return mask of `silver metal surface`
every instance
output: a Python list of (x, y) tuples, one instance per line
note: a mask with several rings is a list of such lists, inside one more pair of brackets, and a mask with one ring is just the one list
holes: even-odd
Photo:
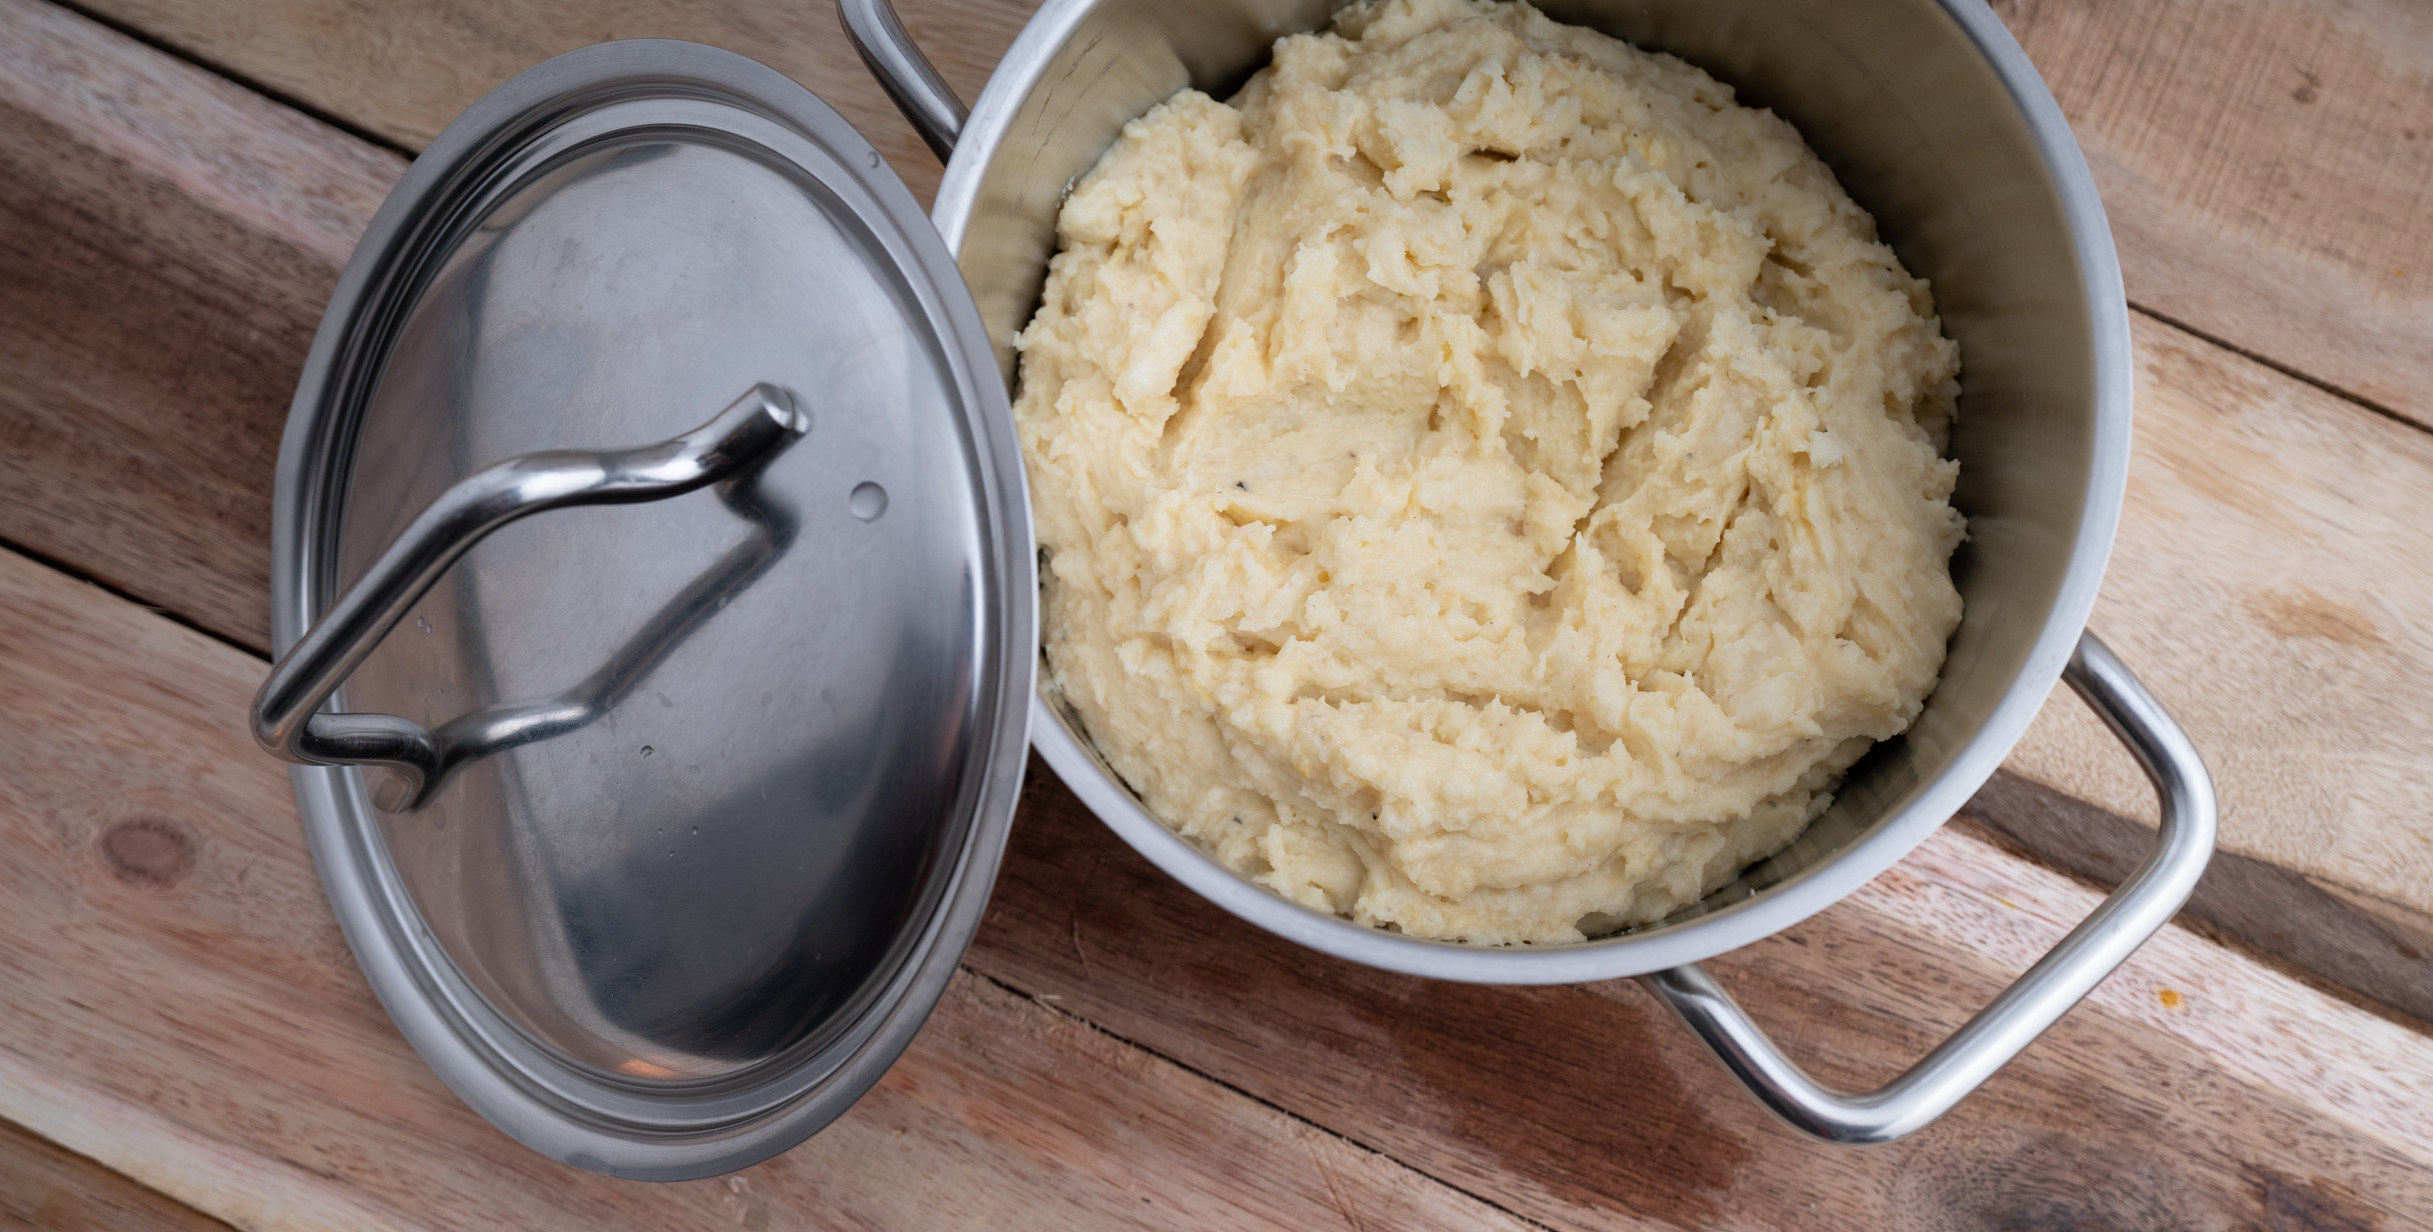
[[(2127, 477), (2133, 377), (2120, 273), (2101, 203), (2061, 112), (2015, 41), (1981, 0), (1546, 0), (1548, 14), (1683, 57), (1796, 124), (1914, 273), (1930, 279), (1944, 325), (1963, 350), (1961, 414), (1950, 447), (1963, 466), (1955, 498), (1971, 534), (1952, 564), (1966, 606), (1937, 689), (1909, 733), (1880, 745), (1847, 778), (1832, 807), (1787, 849), (1667, 921), (1577, 945), (1491, 949), (1413, 939), (1304, 909), (1241, 878), (1156, 821), (1099, 758), (1071, 714), (1049, 692), (1039, 695), (1032, 738), (1045, 758), (1096, 815), (1160, 868), (1252, 924), (1339, 957), (1404, 973), (1494, 984), (1603, 980), (1678, 968), (1756, 940), (1812, 915), (1887, 869), (1953, 814), (1998, 767), (2073, 658), (2108, 557)], [(1063, 196), (1128, 122), (1187, 84), (1225, 98), (1265, 62), (1274, 37), (1323, 25), (1333, 0), (1241, 0), (1177, 6), (1153, 0), (1047, 0), (1006, 54), (959, 133), (931, 214), (960, 261), (1008, 383), (1015, 377), (1011, 340), (1037, 306)]]
[[(611, 708), (619, 690), (593, 689), (538, 705), (498, 705), (452, 720), (434, 731), (396, 715), (316, 712), (450, 566), (478, 541), (517, 518), (558, 507), (664, 500), (743, 473), (808, 428), (808, 419), (785, 392), (761, 384), (691, 431), (654, 445), (622, 451), (547, 451), (509, 459), (457, 482), (418, 516), (347, 594), (276, 664), (257, 696), (252, 718), (253, 734), (265, 750), (299, 764), (362, 765), (385, 768), (391, 775), (373, 794), (376, 807), (393, 812), (412, 809), (455, 767), (511, 747), (564, 732)], [(693, 614), (708, 610), (697, 603), (668, 609)], [(667, 647), (681, 638), (651, 638), (653, 647)], [(628, 667), (616, 679), (633, 681), (642, 675)], [(616, 656), (629, 665), (639, 656)]]
[(1787, 1058), (1711, 976), (1694, 964), (1642, 976), (1640, 981), (1674, 1009), (1763, 1105), (1803, 1132), (1834, 1142), (1858, 1144), (1893, 1140), (1931, 1123), (2036, 1039), (2170, 919), (2193, 890), (2215, 847), (2216, 805), (2209, 774), (2186, 736), (2116, 657), (2091, 633), (2084, 635), (2064, 677), (2131, 750), (2163, 801), (2158, 845), (2127, 881), (2001, 995), (1910, 1070), (1880, 1089), (1854, 1095), (1823, 1086)]
[[(1810, 916), (1890, 866), (1959, 808), (1991, 774), (2057, 683), (2091, 608), (2119, 515), (2130, 443), (2132, 376), (2120, 275), (2099, 200), (2058, 107), (1999, 20), (1977, 0), (1634, 0), (1614, 4), (1548, 3), (1549, 14), (1684, 57), (1797, 125), (1915, 273), (1930, 279), (1945, 326), (1963, 350), (1961, 414), (1951, 445), (1963, 465), (1955, 501), (1969, 517), (1970, 538), (1953, 561), (1966, 608), (1937, 689), (1914, 727), (1854, 767), (1831, 809), (1789, 848), (1671, 920), (1571, 947), (1483, 948), (1413, 939), (1300, 908), (1236, 876), (1146, 814), (1053, 696), (1042, 694), (1033, 739), (1050, 764), (1102, 819), (1161, 868), (1259, 926), (1342, 957), (1412, 974), (1478, 982), (1553, 983), (1635, 976), (1714, 956)], [(956, 252), (1010, 382), (1010, 339), (1036, 307), (1062, 196), (1127, 122), (1186, 84), (1225, 95), (1263, 64), (1276, 34), (1319, 27), (1335, 5), (1326, 0), (1251, 0), (1183, 6), (1144, 0), (1047, 0), (1009, 50), (973, 108), (942, 179), (931, 216)]]
[(888, 0), (839, 0), (839, 14), (845, 30), (866, 65), (934, 153), (943, 161), (948, 158), (968, 114), (962, 103), (912, 41)]
[[(274, 642), (291, 656), (307, 628), (333, 621), (267, 696), (263, 714), (280, 747), (317, 752), (298, 710), (343, 675), (332, 709), (379, 712), (432, 733), (426, 797), (411, 813), (377, 813), (358, 768), (298, 768), (297, 792), (324, 885), (368, 978), (410, 1041), (469, 1104), (536, 1150), (600, 1171), (669, 1180), (733, 1170), (791, 1146), (841, 1112), (894, 1060), (944, 988), (986, 902), (1020, 781), (1036, 652), (1034, 550), (1006, 396), (953, 260), (902, 184), (851, 127), (793, 82), (745, 58), (691, 44), (646, 42), (587, 47), (519, 75), (467, 111), (416, 161), (368, 230), (325, 316), (292, 410), (275, 492)], [(674, 438), (753, 381), (799, 392), (819, 422), (812, 440), (733, 468), (678, 443), (657, 479), (671, 485), (725, 477), (639, 508), (566, 507), (478, 534), (517, 506), (553, 503), (534, 481), (574, 479), (592, 495), (642, 495), (568, 455), (486, 471), (502, 459)], [(711, 426), (765, 435), (767, 404)]]

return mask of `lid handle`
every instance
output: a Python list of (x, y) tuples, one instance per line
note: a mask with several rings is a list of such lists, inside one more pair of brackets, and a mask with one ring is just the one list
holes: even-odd
[[(530, 513), (580, 505), (636, 503), (676, 496), (750, 471), (808, 429), (810, 421), (788, 392), (761, 383), (708, 421), (677, 437), (638, 448), (615, 451), (545, 451), (511, 458), (458, 481), (416, 517), (355, 586), (277, 662), (255, 700), (251, 722), (256, 739), (268, 752), (299, 764), (376, 766), (394, 773), (374, 789), (375, 806), (397, 813), (420, 805), (448, 766), (465, 761), (467, 744), (454, 721), (437, 734), (399, 715), (316, 712), (456, 559), (493, 531)], [(563, 727), (545, 715), (517, 708), (502, 716), (479, 714), (483, 747), (537, 737), (536, 726)]]

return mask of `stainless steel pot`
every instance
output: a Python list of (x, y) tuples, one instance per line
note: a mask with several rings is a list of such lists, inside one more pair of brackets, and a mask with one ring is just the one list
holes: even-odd
[[(1968, 608), (1924, 715), (1856, 767), (1832, 808), (1787, 849), (1665, 922), (1575, 946), (1484, 949), (1414, 940), (1301, 909), (1218, 866), (1142, 811), (1037, 679), (1033, 545), (1009, 406), (1011, 339), (1037, 303), (1062, 195), (1127, 121), (1187, 84), (1228, 94), (1285, 33), (1321, 25), (1332, 0), (1048, 0), (967, 117), (879, 0), (844, 0), (864, 55), (948, 165), (931, 226), (876, 151), (820, 100), (761, 64), (696, 44), (635, 41), (575, 50), (504, 82), (435, 139), (377, 214), (338, 285), (297, 388), (276, 478), (272, 613), (280, 657), (251, 715), (263, 747), (294, 762), (299, 808), (338, 922), (402, 1032), (460, 1096), (507, 1132), (557, 1159), (620, 1175), (676, 1180), (746, 1167), (813, 1134), (877, 1081), (941, 995), (986, 903), (1031, 741), (1107, 824), (1172, 875), (1259, 927), (1358, 963), (1460, 981), (1538, 983), (1637, 976), (1675, 1008), (1769, 1108), (1833, 1141), (1884, 1141), (1930, 1122), (2050, 1025), (2184, 902), (2211, 850), (2215, 809), (2202, 761), (2135, 679), (2083, 629), (2119, 512), (2131, 435), (2126, 314), (2102, 212), (2058, 112), (2014, 44), (1978, 0), (1713, 0), (1547, 5), (1551, 12), (1696, 61), (1797, 124), (1935, 293), (1966, 363), (1955, 449), (1972, 537), (1953, 563)], [(2004, 756), (2060, 677), (2102, 712), (2154, 778), (2165, 804), (2158, 852), (2053, 953), (1906, 1076), (1871, 1094), (1832, 1092), (1800, 1073), (1694, 963), (1797, 922), (1884, 870), (1964, 802)]]
[[(2100, 202), (2061, 113), (2015, 41), (1979, 0), (1546, 0), (1549, 15), (1684, 57), (1795, 124), (1880, 226), (1910, 270), (1931, 280), (1946, 329), (1961, 343), (1963, 398), (1951, 448), (1963, 467), (1956, 497), (1971, 533), (1952, 566), (1967, 607), (1938, 687), (1915, 725), (1856, 766), (1829, 811), (1792, 845), (1700, 903), (1656, 924), (1574, 946), (1486, 949), (1407, 938), (1301, 908), (1233, 874), (1153, 819), (1099, 758), (1068, 710), (1043, 691), (1033, 709), (1033, 743), (1097, 816), (1159, 867), (1248, 922), (1343, 959), (1410, 974), (1470, 982), (1528, 984), (1636, 977), (1674, 1008), (1765, 1105), (1807, 1133), (1843, 1143), (1891, 1140), (1929, 1123), (2023, 1049), (2167, 920), (2191, 891), (2212, 852), (2216, 813), (2209, 777), (2188, 739), (2086, 625), (2119, 516), (2131, 443), (2132, 362), (2120, 274)], [(2163, 799), (2159, 846), (2131, 878), (2003, 995), (1907, 1073), (1878, 1091), (1845, 1094), (1813, 1081), (1775, 1047), (1697, 962), (1798, 923), (1887, 869), (1957, 810), (1994, 771), (2061, 678), (2095, 708), (2143, 765)], [(1187, 85), (1224, 97), (1263, 64), (1275, 37), (1323, 25), (1334, 0), (1047, 0), (1011, 47), (968, 116), (881, 0), (844, 0), (844, 20), (866, 61), (947, 166), (931, 216), (961, 265), (1009, 383), (1012, 339), (1037, 305), (1063, 195), (1130, 120)]]

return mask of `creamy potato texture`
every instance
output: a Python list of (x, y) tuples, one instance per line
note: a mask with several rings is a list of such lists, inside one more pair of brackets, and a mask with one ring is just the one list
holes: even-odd
[(1020, 339), (1019, 423), (1046, 567), (1046, 668), (1108, 761), (1164, 822), (1283, 896), (1377, 926), (1479, 943), (1558, 942), (1665, 915), (1792, 840), (1870, 743), (1904, 730), (1933, 686), (1961, 605), (1947, 568), (1963, 524), (1948, 502), (1957, 465), (1941, 456), (1959, 362), (1928, 297), (1793, 129), (1692, 67), (1509, 4), (1397, 0), (1347, 9), (1329, 31), (1279, 40), (1272, 63), (1227, 104), (1187, 90), (1133, 123), (1068, 198), (1042, 307)]

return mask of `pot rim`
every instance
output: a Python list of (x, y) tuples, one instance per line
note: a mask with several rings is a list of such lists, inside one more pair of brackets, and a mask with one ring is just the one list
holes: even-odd
[[(1798, 923), (1860, 888), (1916, 848), (1991, 777), (2052, 693), (2087, 623), (2110, 553), (2125, 494), (2131, 438), (2134, 373), (2123, 282), (2109, 226), (2087, 163), (2057, 103), (2018, 43), (1983, 0), (1937, 0), (1995, 73), (2034, 139), (2071, 233), (2092, 338), (2094, 423), (2086, 493), (2061, 586), (2024, 664), (1991, 712), (1936, 775), (1842, 851), (1742, 901), (1654, 930), (1559, 946), (1484, 947), (1409, 937), (1303, 907), (1235, 873), (1154, 818), (1083, 742), (1050, 696), (1044, 671), (1033, 699), (1032, 744), (1090, 810), (1153, 864), (1223, 909), (1278, 936), (1347, 960), (1410, 975), (1486, 984), (1557, 984), (1615, 979), (1684, 966), (1737, 948)], [(1101, 0), (1047, 0), (1008, 48), (963, 125), (934, 200), (932, 222), (958, 257), (987, 163), (1045, 70)]]

